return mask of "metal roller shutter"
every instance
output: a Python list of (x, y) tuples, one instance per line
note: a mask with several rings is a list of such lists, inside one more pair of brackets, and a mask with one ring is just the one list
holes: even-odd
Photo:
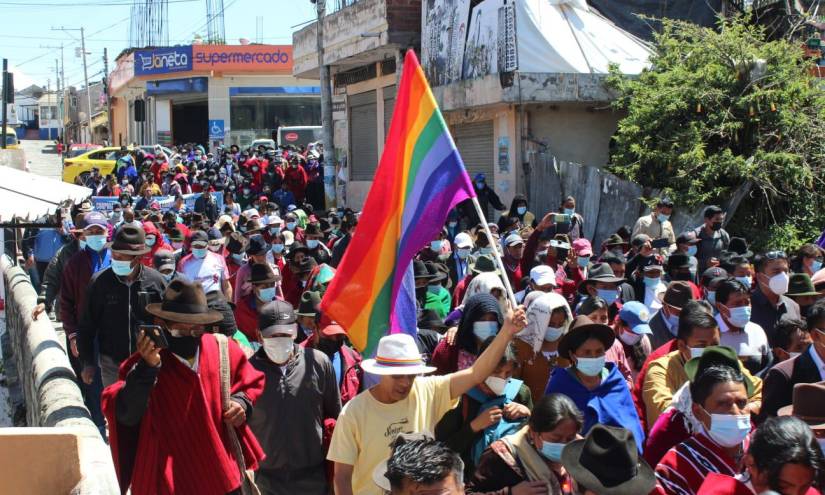
[(384, 110), (383, 113), (384, 121), (385, 143), (388, 135), (396, 99), (396, 85), (383, 87)]
[(493, 120), (479, 122), (454, 125), (451, 130), (455, 142), (471, 178), (477, 173), (485, 173), (488, 184), (493, 184), (494, 164), (494, 139)]
[(347, 100), (349, 109), (350, 120), (349, 126), (350, 160), (351, 180), (372, 180), (378, 163), (376, 90), (370, 91), (349, 96)]

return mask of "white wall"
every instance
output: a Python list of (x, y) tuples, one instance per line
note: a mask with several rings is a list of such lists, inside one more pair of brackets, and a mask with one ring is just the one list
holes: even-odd
[(608, 163), (610, 139), (617, 129), (618, 121), (622, 118), (621, 114), (608, 110), (588, 110), (588, 105), (576, 104), (563, 104), (559, 105), (542, 105), (528, 109), (529, 134), (535, 139), (546, 143), (554, 156), (560, 160), (591, 166), (603, 166)]

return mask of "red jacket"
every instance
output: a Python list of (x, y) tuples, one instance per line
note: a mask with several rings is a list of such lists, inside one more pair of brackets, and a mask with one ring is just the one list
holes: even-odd
[(290, 165), (286, 170), (284, 180), (287, 185), (289, 190), (294, 194), (295, 200), (299, 203), (303, 202), (308, 181), (308, 179), (305, 169), (300, 165), (294, 167)]
[(77, 252), (66, 262), (63, 270), (59, 296), (60, 300), (60, 318), (63, 323), (63, 327), (67, 337), (71, 337), (75, 334), (85, 302), (86, 292), (93, 273), (89, 250), (85, 249)]
[(258, 342), (258, 315), (255, 298), (254, 294), (249, 294), (238, 301), (234, 308), (234, 312), (237, 328), (252, 342)]
[(163, 236), (159, 231), (153, 222), (147, 221), (143, 223), (143, 228), (147, 236), (148, 235), (153, 235), (157, 238), (155, 244), (151, 247), (149, 252), (143, 255), (140, 262), (145, 266), (153, 268), (153, 258), (156, 252), (163, 248), (172, 251), (174, 250), (169, 244), (165, 243)]

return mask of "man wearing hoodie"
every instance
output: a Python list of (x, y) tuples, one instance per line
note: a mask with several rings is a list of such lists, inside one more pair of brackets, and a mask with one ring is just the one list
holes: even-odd
[(149, 250), (141, 259), (142, 264), (148, 267), (153, 267), (153, 262), (155, 254), (161, 249), (170, 250), (174, 249), (170, 245), (166, 243), (163, 237), (155, 224), (150, 221), (142, 222), (142, 227), (145, 233), (145, 241), (146, 245)]

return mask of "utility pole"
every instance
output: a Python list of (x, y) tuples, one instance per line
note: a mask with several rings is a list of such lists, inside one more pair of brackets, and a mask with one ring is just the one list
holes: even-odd
[(84, 81), (86, 89), (86, 93), (88, 109), (87, 119), (90, 141), (91, 143), (92, 131), (92, 114), (91, 95), (88, 78), (87, 64), (85, 44), (85, 32), (83, 27), (77, 28), (69, 28), (62, 27), (58, 28), (52, 28), (52, 30), (66, 31), (80, 31), (81, 37), (80, 41), (81, 41), (80, 53), (76, 56), (82, 56), (84, 77)]
[(52, 134), (52, 129), (50, 124), (53, 119), (54, 121), (54, 116), (51, 111), (52, 106), (50, 104), (52, 100), (50, 93), (50, 79), (47, 79), (47, 87), (46, 91), (47, 99), (47, 108), (50, 110), (48, 115), (49, 119), (48, 136), (48, 140), (51, 140)]
[(103, 91), (106, 101), (107, 123), (107, 140), (109, 145), (112, 146), (113, 136), (112, 124), (111, 105), (111, 101), (109, 93), (109, 83), (108, 60), (107, 48), (104, 46), (103, 58), (104, 68)]
[[(321, 117), (323, 129), (324, 161), (324, 176), (326, 203), (327, 207), (337, 203), (337, 189), (335, 169), (335, 158), (334, 135), (332, 116), (332, 99), (329, 66), (324, 63), (324, 22), (326, 7), (326, 0), (310, 0), (316, 4), (317, 14), (316, 39), (318, 56), (319, 75), (321, 90)], [(328, 184), (332, 184), (332, 190), (327, 190)]]
[(10, 79), (8, 73), (8, 60), (4, 58), (2, 62), (2, 126), (0, 134), (0, 149), (6, 149), (7, 145), (7, 139), (6, 135), (7, 129), (7, 95), (9, 92), (8, 84)]
[(65, 83), (62, 79), (59, 72), (58, 67), (58, 61), (59, 60), (55, 59), (55, 75), (57, 83), (56, 85), (57, 87), (58, 96), (57, 100), (59, 125), (58, 132), (58, 139), (62, 140), (63, 128), (63, 106), (62, 108), (63, 93), (61, 89), (61, 84)]

